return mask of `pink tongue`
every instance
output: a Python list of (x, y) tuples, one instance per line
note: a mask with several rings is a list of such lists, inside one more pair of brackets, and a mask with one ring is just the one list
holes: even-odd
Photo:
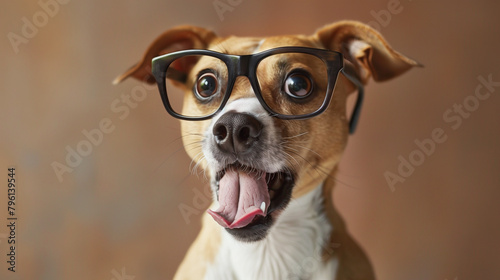
[[(270, 199), (266, 182), (265, 175), (254, 173), (246, 173), (241, 171), (229, 170), (225, 174), (219, 183), (219, 201), (220, 207), (215, 211), (209, 209), (207, 212), (212, 216), (217, 223), (226, 228), (239, 228), (244, 227), (250, 223), (256, 215), (266, 216), (267, 210), (270, 203)], [(263, 201), (265, 204), (264, 211), (260, 209)]]

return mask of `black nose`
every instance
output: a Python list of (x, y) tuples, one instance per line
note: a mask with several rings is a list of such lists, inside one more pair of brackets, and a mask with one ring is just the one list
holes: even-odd
[(221, 116), (214, 125), (213, 130), (215, 141), (220, 150), (228, 153), (243, 154), (251, 151), (251, 147), (257, 142), (262, 131), (263, 126), (261, 122), (251, 115), (247, 114), (230, 111)]

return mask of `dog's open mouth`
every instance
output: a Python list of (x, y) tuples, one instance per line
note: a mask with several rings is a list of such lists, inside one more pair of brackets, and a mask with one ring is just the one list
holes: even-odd
[(215, 210), (207, 210), (217, 223), (230, 230), (241, 231), (260, 225), (270, 223), (270, 214), (277, 210), (284, 208), (289, 203), (294, 180), (292, 175), (288, 172), (269, 173), (236, 163), (232, 164), (216, 174), (216, 189), (219, 202), (219, 208)]

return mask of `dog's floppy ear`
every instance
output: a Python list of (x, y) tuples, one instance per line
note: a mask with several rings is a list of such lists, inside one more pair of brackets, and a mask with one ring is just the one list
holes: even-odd
[(129, 77), (131, 77), (151, 84), (156, 82), (151, 72), (151, 62), (154, 57), (175, 51), (190, 49), (205, 49), (208, 45), (216, 36), (214, 32), (200, 27), (190, 26), (181, 26), (168, 30), (155, 39), (150, 45), (140, 61), (124, 73), (117, 77), (113, 82), (113, 84), (117, 84)]
[(417, 62), (393, 50), (380, 33), (368, 26), (360, 22), (354, 21), (341, 21), (324, 27), (318, 30), (315, 34), (316, 38), (325, 48), (343, 53), (345, 59), (352, 63), (358, 76), (365, 85), (371, 75), (375, 81), (382, 81), (390, 79), (401, 74), (415, 66), (422, 66)]

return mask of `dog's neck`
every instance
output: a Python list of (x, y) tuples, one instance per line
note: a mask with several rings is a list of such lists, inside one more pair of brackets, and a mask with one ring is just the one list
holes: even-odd
[(245, 243), (237, 241), (223, 229), (221, 247), (213, 264), (208, 266), (206, 279), (281, 279), (286, 275), (285, 279), (332, 279), (337, 265), (336, 259), (325, 264), (322, 259), (322, 253), (324, 246), (330, 235), (332, 228), (324, 212), (323, 206), (322, 183), (312, 191), (296, 199), (293, 199), (277, 220), (267, 236), (264, 240), (252, 243)]

